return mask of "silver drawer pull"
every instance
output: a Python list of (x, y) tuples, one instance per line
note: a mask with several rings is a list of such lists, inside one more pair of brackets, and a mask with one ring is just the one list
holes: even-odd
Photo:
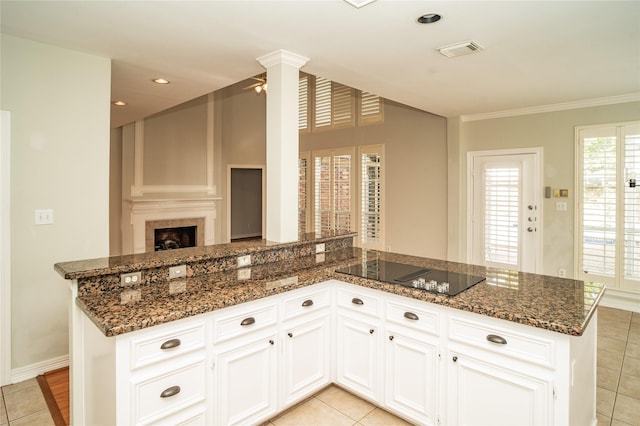
[(410, 312), (405, 312), (404, 315), (404, 317), (410, 320), (414, 320), (415, 321), (419, 320), (419, 316), (414, 313)]
[(308, 307), (313, 305), (313, 300), (309, 299), (307, 300), (306, 300), (302, 303), (302, 307)]
[(253, 317), (248, 317), (241, 321), (240, 325), (243, 326), (245, 326), (250, 325), (255, 323), (255, 318)]
[(490, 342), (498, 344), (507, 344), (507, 340), (500, 336), (491, 334), (486, 336), (486, 339)]
[(177, 338), (176, 338), (165, 341), (161, 346), (160, 349), (165, 350), (175, 348), (181, 345), (181, 340)]
[(181, 390), (180, 386), (173, 386), (164, 390), (160, 395), (161, 398), (166, 398), (174, 396), (178, 394)]
[(357, 298), (353, 298), (352, 300), (352, 304), (359, 305), (363, 305), (364, 303), (361, 299)]

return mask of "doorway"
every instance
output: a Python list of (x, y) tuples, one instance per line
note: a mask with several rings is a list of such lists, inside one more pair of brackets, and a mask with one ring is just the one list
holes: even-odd
[(541, 243), (542, 239), (541, 168), (542, 148), (533, 148), (525, 150), (508, 150), (473, 152), (468, 152), (468, 181), (469, 195), (468, 204), (470, 211), (468, 229), (468, 257), (472, 263), (488, 266), (535, 273), (542, 271), (542, 260)]
[(264, 223), (263, 213), (264, 209), (264, 203), (263, 190), (264, 186), (263, 177), (263, 167), (239, 167), (230, 167), (229, 176), (229, 235), (231, 241), (235, 241), (251, 239), (262, 239), (263, 235)]

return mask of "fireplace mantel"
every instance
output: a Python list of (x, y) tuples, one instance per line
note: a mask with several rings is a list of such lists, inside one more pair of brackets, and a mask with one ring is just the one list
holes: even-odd
[(220, 198), (207, 197), (197, 198), (187, 198), (141, 197), (127, 200), (130, 205), (131, 221), (133, 229), (133, 253), (141, 253), (148, 251), (147, 242), (148, 222), (164, 222), (165, 226), (168, 221), (174, 220), (178, 223), (183, 223), (185, 219), (202, 219), (204, 223), (204, 245), (214, 245), (214, 223), (217, 216), (217, 202)]

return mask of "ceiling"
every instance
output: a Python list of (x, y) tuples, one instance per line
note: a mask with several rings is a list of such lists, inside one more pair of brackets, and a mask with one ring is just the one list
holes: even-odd
[[(256, 58), (281, 48), (311, 59), (302, 70), (442, 116), (452, 117), (612, 97), (640, 94), (640, 1), (422, 1), (378, 0), (359, 9), (341, 0), (294, 1), (1, 1), (1, 33), (112, 58), (112, 101), (122, 99), (129, 103), (124, 107), (112, 107), (112, 127), (120, 126), (263, 72)], [(441, 55), (436, 48), (472, 39), (485, 49), (473, 54), (451, 58)], [(430, 25), (418, 24), (415, 19), (426, 13), (439, 13), (443, 19)], [(164, 77), (172, 82), (162, 86), (150, 82), (154, 77)]]

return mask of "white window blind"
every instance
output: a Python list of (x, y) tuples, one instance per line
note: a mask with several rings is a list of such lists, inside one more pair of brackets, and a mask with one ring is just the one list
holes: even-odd
[(485, 262), (494, 262), (514, 265), (518, 265), (519, 247), (519, 214), (520, 172), (518, 168), (496, 168), (486, 167), (483, 172), (483, 177), (485, 186), (484, 207), (485, 211), (484, 236), (484, 254)]
[(613, 287), (640, 292), (640, 185), (634, 185), (632, 179), (640, 179), (640, 122), (603, 126), (591, 126), (578, 129), (579, 171), (579, 216), (582, 221), (578, 224), (579, 232), (579, 270), (583, 279), (602, 281)]
[(315, 232), (335, 230), (342, 230), (347, 231), (351, 230), (352, 222), (352, 154), (334, 153), (314, 155), (314, 228)]
[(298, 103), (299, 101), (298, 120), (298, 127), (300, 131), (308, 130), (309, 126), (308, 127), (309, 107), (308, 109), (309, 101), (309, 75), (301, 74), (299, 78), (299, 96)]
[(321, 77), (315, 77), (314, 93), (315, 97), (314, 108), (314, 128), (319, 129), (340, 128), (354, 125), (354, 89), (349, 87), (326, 79)]
[(383, 100), (377, 95), (364, 91), (360, 93), (359, 116), (359, 124), (369, 124), (378, 123), (383, 121)]
[(383, 250), (384, 246), (382, 228), (382, 187), (383, 183), (382, 176), (382, 153), (383, 147), (362, 148), (360, 156), (361, 166), (361, 185), (360, 192), (361, 196), (360, 203), (360, 237), (363, 247), (375, 248)]
[(307, 181), (308, 168), (308, 158), (300, 156), (299, 161), (299, 192), (298, 196), (299, 208), (299, 234), (301, 235), (307, 232), (307, 186), (308, 180)]

